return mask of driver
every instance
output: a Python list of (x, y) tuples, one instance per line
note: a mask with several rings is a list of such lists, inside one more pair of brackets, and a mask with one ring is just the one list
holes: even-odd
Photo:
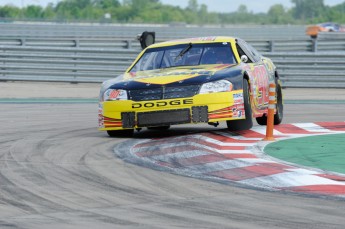
[(234, 63), (233, 56), (229, 47), (213, 47), (211, 48), (205, 52), (202, 63), (205, 64), (230, 64)]
[(216, 59), (216, 64), (229, 64), (233, 63), (233, 59), (229, 47), (220, 47), (215, 49)]

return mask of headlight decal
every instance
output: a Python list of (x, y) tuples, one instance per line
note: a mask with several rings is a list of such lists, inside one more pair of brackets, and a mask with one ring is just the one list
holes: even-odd
[(106, 90), (103, 96), (103, 100), (105, 101), (122, 100), (128, 100), (127, 92), (126, 90), (118, 89), (110, 89)]
[(218, 80), (220, 81), (209, 82), (202, 85), (200, 90), (199, 94), (203, 94), (219, 92), (228, 92), (233, 90), (233, 84), (230, 82), (226, 80)]
[(112, 90), (109, 95), (109, 99), (111, 100), (115, 99), (120, 95), (120, 91), (118, 90)]

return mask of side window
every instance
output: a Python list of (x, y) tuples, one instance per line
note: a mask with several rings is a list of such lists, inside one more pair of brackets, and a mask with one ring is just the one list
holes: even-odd
[(250, 45), (244, 41), (243, 40), (239, 40), (238, 39), (237, 44), (248, 57), (248, 59), (252, 62), (257, 62), (261, 60), (261, 56), (257, 50), (255, 49)]
[(261, 56), (257, 50), (253, 47), (251, 45), (247, 44), (249, 50), (253, 56), (255, 60), (255, 62), (257, 62), (261, 60)]
[(251, 58), (251, 56), (247, 55), (243, 50), (237, 42), (236, 47), (238, 51), (239, 57), (243, 56), (241, 55), (246, 55), (248, 58), (248, 62), (246, 63), (252, 63), (253, 62)]

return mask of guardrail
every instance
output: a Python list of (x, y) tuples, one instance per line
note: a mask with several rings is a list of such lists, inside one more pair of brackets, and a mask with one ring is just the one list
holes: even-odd
[(264, 53), (264, 55), (271, 58), (277, 67), (281, 79), (284, 87), (292, 87), (315, 88), (345, 88), (345, 52), (331, 53), (332, 52), (324, 53), (288, 53)]
[(8, 37), (0, 36), (0, 45), (5, 46), (16, 46), (39, 47), (61, 47), (59, 48), (68, 47), (73, 47), (96, 48), (114, 48), (139, 49), (140, 45), (138, 41), (134, 38), (130, 38), (106, 37), (91, 38), (87, 37), (67, 37), (69, 36), (62, 37), (58, 37), (54, 38), (50, 37)]
[[(0, 80), (47, 81), (82, 82), (101, 82), (107, 79), (113, 78), (122, 73), (128, 68), (140, 50), (136, 49), (112, 48), (57, 47), (13, 46), (8, 46), (0, 45)], [(279, 73), (285, 87), (320, 87), (345, 88), (345, 52), (339, 53), (294, 53), (288, 52), (278, 53), (265, 52), (264, 55), (270, 57), (278, 67)]]
[(70, 48), (66, 47), (62, 48), (56, 47), (40, 47), (18, 46), (0, 46), (0, 80), (12, 80), (35, 81), (53, 81), (76, 82), (101, 82), (107, 79), (115, 77), (124, 72), (138, 54), (138, 50), (103, 48), (82, 48), (78, 47)]
[[(54, 38), (48, 37), (8, 37), (0, 36), (0, 45), (7, 46), (19, 46), (42, 47), (72, 47), (95, 48), (115, 48), (140, 49), (140, 44), (134, 37), (130, 38), (106, 37), (58, 37)], [(330, 51), (345, 51), (345, 36), (344, 38), (328, 39), (310, 39), (312, 38), (293, 40), (268, 40), (256, 39), (258, 40), (248, 39), (247, 42), (253, 45), (258, 50), (261, 52), (307, 52)], [(163, 38), (159, 39), (156, 39), (156, 42), (160, 42), (168, 40), (167, 38)]]
[(302, 39), (307, 38), (305, 31), (306, 26), (302, 25), (215, 25), (191, 25), (180, 23), (176, 24), (101, 24), (97, 23), (93, 24), (82, 23), (78, 24), (50, 23), (36, 23), (14, 22), (12, 23), (0, 23), (1, 36), (28, 37), (50, 37), (54, 38), (59, 37), (64, 37), (67, 35), (77, 37), (118, 37), (122, 38), (135, 37), (138, 33), (142, 33), (144, 31), (155, 31), (158, 39), (163, 39), (167, 40), (181, 38), (207, 36), (233, 36), (240, 37), (246, 40), (255, 37), (255, 39)]

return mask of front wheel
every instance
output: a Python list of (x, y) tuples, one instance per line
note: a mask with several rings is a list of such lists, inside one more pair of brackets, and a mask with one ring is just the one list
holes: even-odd
[(253, 125), (252, 117), (252, 113), (250, 100), (249, 85), (247, 80), (245, 78), (243, 81), (243, 94), (245, 113), (245, 119), (239, 120), (235, 120), (227, 121), (227, 126), (228, 130), (233, 131), (238, 131), (251, 129)]

